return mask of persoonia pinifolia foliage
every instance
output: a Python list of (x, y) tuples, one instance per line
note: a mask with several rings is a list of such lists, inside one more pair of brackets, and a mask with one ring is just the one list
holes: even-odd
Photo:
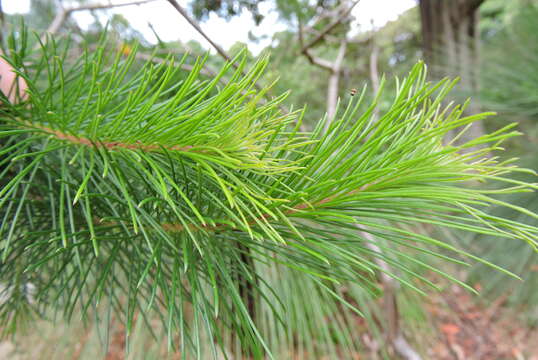
[[(11, 53), (6, 57), (28, 84), (28, 97), (15, 105), (3, 97), (1, 122), (0, 275), (3, 291), (0, 319), (4, 329), (15, 330), (26, 315), (62, 313), (66, 318), (104, 311), (125, 322), (128, 335), (136, 321), (160, 320), (167, 332), (170, 346), (180, 348), (182, 355), (206, 359), (239, 351), (254, 358), (282, 358), (295, 351), (305, 354), (353, 351), (358, 346), (353, 334), (353, 316), (361, 315), (361, 296), (381, 293), (375, 275), (384, 270), (374, 259), (378, 258), (391, 265), (390, 275), (420, 293), (437, 286), (415, 268), (436, 272), (458, 283), (457, 279), (421, 259), (426, 256), (462, 264), (461, 255), (472, 261), (484, 261), (414, 227), (417, 223), (525, 241), (536, 249), (538, 228), (488, 214), (488, 205), (505, 206), (536, 220), (537, 215), (495, 198), (496, 194), (532, 191), (537, 185), (510, 179), (510, 173), (529, 171), (491, 156), (502, 141), (517, 134), (511, 125), (462, 145), (442, 144), (445, 133), (483, 119), (489, 114), (463, 116), (463, 106), (443, 107), (443, 101), (454, 82), (427, 83), (425, 66), (418, 63), (398, 85), (389, 110), (372, 120), (377, 103), (363, 104), (365, 90), (348, 100), (326, 132), (323, 119), (312, 132), (299, 132), (303, 112), (282, 113), (278, 107), (285, 95), (266, 101), (255, 86), (269, 60), (264, 57), (248, 68), (242, 55), (224, 66), (215, 78), (207, 79), (199, 74), (205, 61), (200, 58), (186, 74), (171, 55), (164, 64), (146, 63), (136, 71), (136, 51), (127, 56), (110, 51), (104, 42), (97, 49), (73, 56), (68, 46), (50, 39), (33, 52), (25, 30), (10, 39)], [(492, 191), (479, 186), (484, 180), (505, 184)], [(479, 151), (463, 151), (486, 143)], [(375, 240), (379, 252), (367, 245)]]

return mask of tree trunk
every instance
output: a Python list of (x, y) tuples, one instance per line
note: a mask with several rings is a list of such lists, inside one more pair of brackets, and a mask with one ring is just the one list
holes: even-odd
[[(419, 0), (420, 9), (424, 58), (431, 70), (433, 76), (439, 78), (447, 75), (451, 77), (461, 76), (461, 88), (466, 94), (471, 95), (477, 91), (477, 77), (479, 52), (477, 27), (478, 23), (478, 8), (485, 0)], [(475, 122), (460, 140), (464, 142), (484, 134), (483, 122)], [(480, 108), (476, 97), (467, 110), (470, 114), (480, 112)]]

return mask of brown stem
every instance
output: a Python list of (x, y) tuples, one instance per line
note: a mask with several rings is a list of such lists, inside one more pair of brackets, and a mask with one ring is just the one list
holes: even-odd
[[(249, 315), (254, 322), (256, 313), (255, 310), (255, 299), (254, 295), (253, 286), (251, 282), (243, 276), (239, 285), (240, 294), (247, 308)], [(254, 274), (254, 263), (250, 253), (250, 249), (242, 243), (238, 243), (238, 248), (241, 252), (240, 259), (241, 262), (247, 269), (252, 270), (252, 274)]]
[[(255, 295), (253, 282), (257, 282), (254, 262), (249, 247), (242, 243), (238, 242), (237, 244), (237, 248), (240, 253), (240, 258), (239, 260), (241, 265), (237, 267), (237, 271), (236, 275), (238, 283), (238, 288), (240, 296), (246, 308), (252, 323), (256, 323), (256, 307), (257, 299)], [(247, 358), (252, 358), (252, 351), (244, 346), (242, 350), (242, 355)], [(250, 332), (247, 327), (244, 331), (243, 336), (246, 337)], [(246, 271), (249, 275), (254, 277), (253, 279), (249, 280)], [(250, 327), (250, 324), (245, 326)]]
[[(163, 149), (162, 145), (136, 143), (132, 144), (119, 142), (95, 142), (83, 137), (79, 137), (61, 132), (44, 126), (31, 123), (24, 121), (23, 124), (31, 128), (37, 129), (54, 136), (58, 139), (68, 141), (72, 143), (91, 147), (104, 148), (109, 150), (122, 149), (128, 149), (148, 151), (158, 151)], [(302, 203), (284, 212), (289, 215), (309, 208), (313, 206), (320, 206), (329, 202), (337, 198), (339, 194), (333, 195), (315, 202)], [(229, 228), (230, 224), (222, 224), (218, 223), (210, 226), (206, 225), (198, 226), (194, 224), (188, 225), (190, 230), (196, 230), (203, 229), (209, 231), (218, 231), (225, 228)], [(161, 225), (165, 231), (176, 232), (181, 232), (185, 230), (185, 225), (175, 223), (165, 224)], [(190, 145), (163, 147), (164, 149), (175, 151), (194, 151), (197, 147)], [(366, 184), (357, 189), (350, 191), (344, 195), (350, 196), (369, 188), (374, 183)], [(264, 214), (258, 218), (250, 221), (247, 225), (254, 225), (260, 220), (270, 218), (269, 214)]]
[(98, 148), (105, 148), (109, 150), (122, 149), (141, 150), (150, 152), (165, 149), (173, 151), (190, 151), (195, 147), (191, 145), (184, 145), (186, 146), (177, 145), (166, 147), (154, 144), (144, 144), (139, 142), (135, 143), (124, 143), (116, 141), (110, 142), (95, 142), (87, 138), (77, 136), (64, 133), (58, 130), (55, 130), (44, 126), (31, 123), (25, 121), (23, 124), (31, 128), (35, 128), (53, 136), (60, 140), (68, 141), (74, 144)]

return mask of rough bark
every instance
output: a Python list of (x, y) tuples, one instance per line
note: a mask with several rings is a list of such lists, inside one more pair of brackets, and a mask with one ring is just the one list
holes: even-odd
[[(478, 22), (478, 9), (485, 0), (419, 0), (424, 58), (429, 66), (431, 74), (435, 77), (442, 77), (447, 75), (451, 77), (461, 76), (461, 90), (470, 95), (476, 92), (478, 84), (476, 78), (479, 54), (477, 26)], [(483, 122), (475, 122), (459, 141), (465, 142), (484, 134)], [(473, 100), (467, 110), (470, 114), (480, 112), (480, 107), (477, 99)]]
[(459, 60), (464, 55), (459, 50), (464, 47), (470, 51), (469, 57), (474, 56), (475, 47), (473, 41), (477, 37), (478, 8), (486, 0), (420, 0), (421, 26), (423, 50), (425, 60), (434, 67), (452, 65), (457, 69)]

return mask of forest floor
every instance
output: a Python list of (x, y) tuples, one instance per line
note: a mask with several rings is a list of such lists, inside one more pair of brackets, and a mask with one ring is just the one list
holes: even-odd
[(437, 331), (428, 347), (428, 355), (430, 359), (447, 360), (502, 360), (507, 359), (524, 360), (538, 360), (538, 328), (525, 323), (524, 319), (520, 318), (515, 310), (505, 307), (507, 296), (501, 296), (487, 306), (478, 302), (470, 293), (456, 286), (452, 286), (439, 296), (431, 298), (426, 304), (430, 320)]
[[(448, 286), (443, 292), (431, 295), (425, 303), (425, 310), (430, 327), (434, 330), (426, 335), (412, 331), (406, 332), (409, 342), (417, 346), (425, 360), (538, 360), (538, 327), (525, 323), (522, 314), (506, 306), (506, 296), (500, 297), (486, 306), (466, 291), (456, 286)], [(69, 325), (62, 324), (55, 326), (45, 322), (40, 322), (26, 336), (18, 336), (15, 340), (0, 342), (0, 360), (21, 360), (62, 359), (69, 360), (102, 359), (106, 360), (179, 358), (173, 354), (166, 355), (166, 346), (151, 346), (151, 357), (144, 347), (149, 344), (147, 337), (142, 341), (132, 340), (140, 343), (137, 353), (146, 355), (134, 355), (127, 357), (124, 349), (126, 340), (123, 326), (114, 323), (110, 335), (110, 342), (107, 354), (103, 356), (95, 327), (85, 328), (81, 324)], [(369, 360), (382, 359), (375, 349), (366, 348), (363, 353), (355, 355), (353, 360)]]

